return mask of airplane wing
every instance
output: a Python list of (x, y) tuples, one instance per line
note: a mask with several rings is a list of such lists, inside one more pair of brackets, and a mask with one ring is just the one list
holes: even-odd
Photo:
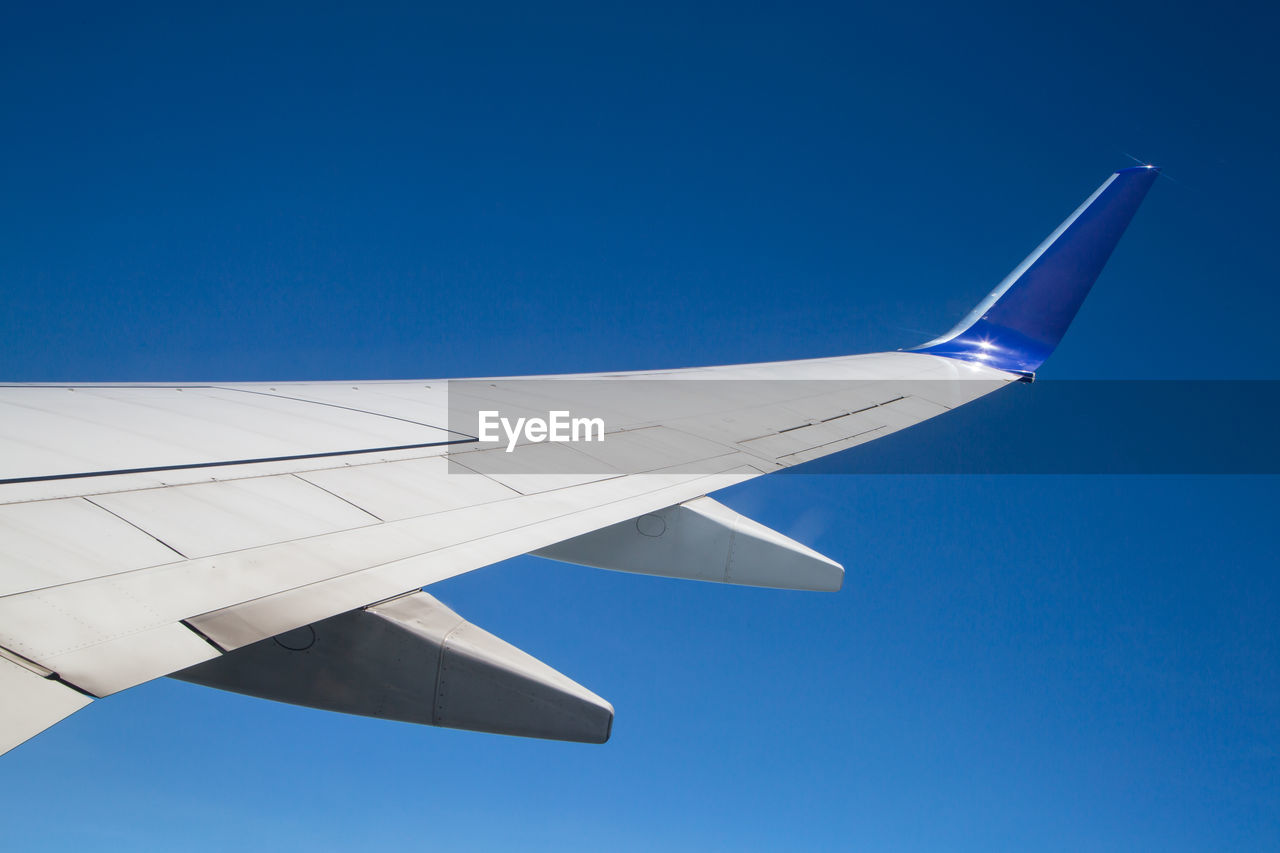
[(719, 488), (871, 441), (1031, 376), (1057, 344), (1158, 172), (1145, 166), (1115, 173), (951, 333), (912, 351), (671, 371), (446, 381), (168, 385), (6, 385), (0, 389), (0, 750), (8, 750), (96, 699), (164, 675), (258, 696), (346, 712), (491, 732), (603, 743), (612, 725), (612, 706), (555, 670), (464, 620), (421, 589), (437, 581), (525, 553), (614, 570), (781, 588), (835, 590), (842, 584), (840, 564), (707, 498)]

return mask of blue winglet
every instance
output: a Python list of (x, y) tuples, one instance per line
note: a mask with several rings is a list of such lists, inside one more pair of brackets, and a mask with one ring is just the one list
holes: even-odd
[(1117, 171), (953, 329), (945, 335), (912, 350), (990, 365), (999, 369), (1028, 374), (1037, 370), (1057, 346), (1160, 170), (1152, 166), (1140, 166)]

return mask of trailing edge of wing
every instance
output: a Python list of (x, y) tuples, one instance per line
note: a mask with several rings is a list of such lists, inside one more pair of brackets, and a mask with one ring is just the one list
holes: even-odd
[(75, 690), (48, 674), (37, 672), (31, 667), (17, 663), (6, 654), (0, 653), (0, 719), (0, 753), (7, 751), (63, 719), (91, 702), (93, 698)]
[(1034, 373), (1055, 349), (1160, 171), (1152, 166), (1140, 166), (1117, 171), (1015, 269), (951, 331), (912, 350), (978, 363), (1013, 372)]

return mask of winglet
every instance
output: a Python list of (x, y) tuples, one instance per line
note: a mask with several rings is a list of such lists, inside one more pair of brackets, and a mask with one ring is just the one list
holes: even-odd
[(990, 365), (996, 368), (1024, 374), (1034, 373), (1055, 349), (1160, 171), (1149, 165), (1123, 169), (1113, 174), (1068, 218), (950, 332), (911, 350)]

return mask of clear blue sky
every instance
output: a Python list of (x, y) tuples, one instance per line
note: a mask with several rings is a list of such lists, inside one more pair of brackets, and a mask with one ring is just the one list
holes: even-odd
[[(671, 5), (594, 3), (482, 8), (310, 4), (120, 7), (33, 4), (0, 14), (0, 283), (0, 379), (28, 381), (397, 378), (627, 369), (835, 355), (916, 344), (948, 328), (1110, 172), (1142, 158), (1166, 169), (1043, 378), (1275, 378), (1277, 129), (1273, 7), (1104, 4)], [(1273, 850), (1280, 847), (1280, 610), (1274, 477), (823, 476), (770, 477), (723, 493), (723, 501), (845, 563), (847, 586), (836, 596), (774, 592), (616, 575), (521, 557), (432, 589), (461, 613), (589, 686), (618, 707), (613, 739), (604, 747), (532, 742), (329, 715), (160, 680), (97, 703), (0, 760), (0, 814), (12, 849), (273, 849), (387, 845), (471, 849)]]

